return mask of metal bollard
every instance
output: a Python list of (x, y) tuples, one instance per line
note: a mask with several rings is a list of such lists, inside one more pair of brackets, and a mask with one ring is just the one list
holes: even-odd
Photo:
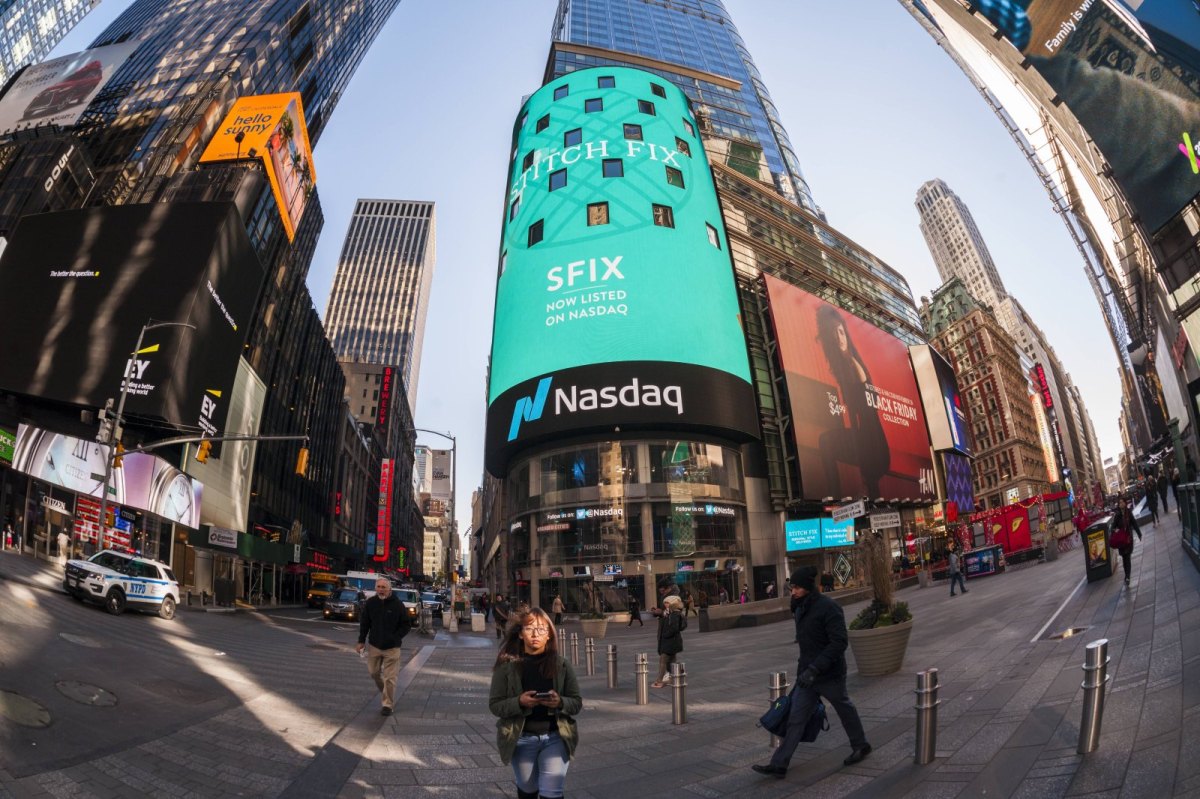
[(618, 662), (617, 647), (614, 643), (607, 646), (607, 684), (609, 689), (613, 689), (617, 688), (618, 680)]
[(569, 634), (570, 652), (570, 658), (573, 666), (578, 667), (580, 662), (579, 659), (579, 650), (578, 633), (573, 632)]
[(586, 676), (594, 676), (595, 672), (595, 643), (593, 637), (589, 637), (585, 639)]
[(644, 705), (648, 704), (649, 691), (649, 674), (648, 655), (645, 653), (638, 653), (635, 658), (635, 692), (637, 705)]
[(1084, 701), (1077, 750), (1080, 754), (1091, 753), (1097, 749), (1101, 732), (1105, 693), (1108, 680), (1107, 669), (1109, 658), (1107, 654), (1108, 642), (1107, 638), (1088, 643), (1085, 649), (1084, 680), (1081, 685), (1084, 690)]
[(920, 765), (930, 764), (935, 758), (936, 754), (937, 722), (937, 708), (940, 703), (938, 696), (938, 670), (934, 668), (917, 673), (916, 706), (916, 739), (914, 763)]
[[(769, 699), (771, 703), (788, 693), (789, 686), (787, 679), (787, 671), (771, 673), (769, 680)], [(777, 747), (782, 740), (773, 734), (769, 736), (770, 740), (770, 745), (772, 748)]]
[(672, 689), (672, 699), (673, 725), (681, 725), (686, 723), (686, 669), (683, 663), (676, 662), (671, 665), (670, 669)]

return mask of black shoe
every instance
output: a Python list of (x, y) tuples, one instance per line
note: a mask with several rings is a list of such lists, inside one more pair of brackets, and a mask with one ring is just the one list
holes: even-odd
[(953, 593), (951, 593), (950, 596), (953, 597), (957, 596), (957, 594)]
[(393, 713), (392, 708), (388, 707), (382, 707), (380, 711), (380, 715), (385, 716), (389, 716)]
[(842, 762), (847, 766), (853, 765), (861, 761), (871, 754), (872, 750), (871, 744), (867, 744), (861, 748), (853, 750), (851, 755)]
[(773, 776), (777, 779), (783, 779), (786, 775), (788, 769), (771, 765), (760, 765), (756, 764), (752, 766), (752, 770), (762, 775)]
[(963, 588), (962, 590), (961, 588), (961, 593), (963, 593), (964, 594), (969, 593), (968, 589)]

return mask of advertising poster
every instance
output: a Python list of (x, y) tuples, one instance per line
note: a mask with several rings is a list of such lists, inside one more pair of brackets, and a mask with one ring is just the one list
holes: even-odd
[(924, 409), (932, 446), (935, 451), (952, 449), (967, 456), (971, 455), (966, 412), (958, 389), (956, 376), (950, 364), (928, 344), (910, 346), (909, 351)]
[(791, 552), (820, 548), (821, 544), (821, 520), (817, 518), (798, 520), (789, 520), (785, 521), (786, 551)]
[[(193, 528), (199, 527), (203, 486), (164, 460), (149, 453), (132, 453), (123, 457), (123, 466), (112, 470), (109, 482), (109, 502), (150, 512), (163, 518)], [(54, 433), (22, 424), (18, 429), (13, 464), (16, 470), (38, 479), (96, 499), (100, 499), (103, 483), (106, 451), (96, 442)]]
[(16, 439), (16, 433), (7, 429), (0, 428), (0, 465), (12, 466), (14, 450)]
[(1104, 566), (1108, 560), (1108, 547), (1106, 539), (1106, 532), (1103, 525), (1086, 531), (1086, 548), (1087, 568), (1091, 569)]
[(75, 125), (88, 106), (114, 74), (138, 48), (140, 42), (126, 42), (92, 49), (31, 65), (19, 76), (0, 102), (0, 133), (7, 133), (17, 129), (53, 125), (67, 127)]
[(1009, 553), (1026, 549), (1032, 547), (1031, 527), (1027, 510), (1018, 505), (1004, 506), (1002, 513), (986, 521), (992, 541), (1003, 548), (1004, 552)]
[(997, 573), (999, 566), (999, 561), (1001, 554), (1001, 549), (997, 547), (987, 547), (967, 552), (963, 556), (964, 567), (967, 577), (977, 577)]
[(260, 158), (263, 162), (289, 241), (293, 240), (311, 193), (316, 183), (316, 175), (299, 92), (241, 97), (234, 105), (201, 156), (200, 163)]
[(449, 508), (453, 489), (451, 477), (453, 471), (452, 466), (452, 450), (435, 449), (430, 451), (432, 478), (430, 494), (432, 499), (440, 501), (443, 509), (443, 513), (447, 513)]
[[(27, 346), (7, 348), (0, 362), (0, 387), (16, 393), (98, 408), (119, 397), (127, 379), (126, 412), (218, 436), (224, 424), (239, 358), (264, 274), (233, 203), (153, 203), (95, 208), (22, 216), (0, 262), (0, 296), (21, 298), (0, 315), (0, 341), (25, 341)], [(136, 355), (132, 354), (144, 326), (153, 321), (189, 324), (147, 330)]]
[(790, 400), (804, 497), (818, 501), (828, 498), (933, 497), (936, 490), (921, 400), (908, 356), (907, 345), (856, 316), (776, 278), (764, 274)]
[(823, 547), (832, 547), (851, 546), (855, 544), (855, 526), (853, 518), (838, 522), (834, 522), (832, 518), (821, 518), (821, 538)]
[(392, 509), (393, 463), (392, 459), (383, 459), (381, 465), (376, 530), (372, 541), (367, 542), (370, 548), (373, 542), (373, 548), (371, 552), (373, 561), (387, 561), (390, 544)]
[(975, 511), (975, 502), (973, 488), (972, 470), (970, 459), (954, 452), (944, 452), (940, 454), (943, 460), (946, 483), (946, 501), (955, 503), (958, 512), (965, 513), (971, 513)]
[[(513, 452), (566, 434), (632, 429), (711, 431), (743, 441), (757, 437), (758, 420), (728, 245), (713, 180), (686, 96), (669, 82), (637, 69), (608, 67), (574, 72), (546, 85), (527, 100), (515, 133), (496, 297), (489, 391), (486, 462), (490, 471), (501, 475)], [(656, 114), (639, 113), (638, 100), (653, 97)], [(598, 74), (614, 79), (615, 89), (597, 89)], [(623, 126), (636, 118), (637, 139), (626, 139)], [(584, 101), (601, 101), (602, 107), (587, 114), (584, 134)], [(553, 92), (565, 85), (572, 91), (556, 101)], [(651, 92), (650, 84), (661, 85), (663, 96)]]
[[(1115, 179), (1152, 233), (1200, 192), (1200, 150), (1200, 58), (1191, 45), (1173, 37), (1169, 47), (1158, 48), (1134, 17), (1116, 11), (1103, 0), (976, 0), (972, 3), (1028, 61), (1081, 123), (1111, 166)], [(1197, 13), (1186, 0), (1176, 0), (1179, 15)], [(1155, 14), (1154, 19), (1167, 19), (1171, 14)]]

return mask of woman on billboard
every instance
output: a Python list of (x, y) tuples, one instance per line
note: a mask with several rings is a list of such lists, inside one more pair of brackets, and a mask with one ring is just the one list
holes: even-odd
[(880, 480), (890, 467), (890, 448), (877, 410), (872, 403), (873, 390), (870, 375), (863, 360), (851, 339), (843, 318), (833, 306), (821, 305), (817, 312), (818, 341), (838, 386), (842, 405), (842, 417), (850, 426), (826, 431), (820, 437), (819, 445), (829, 490), (835, 498), (860, 494), (857, 490), (842, 489), (838, 462), (858, 466), (867, 495), (872, 498), (880, 497)]

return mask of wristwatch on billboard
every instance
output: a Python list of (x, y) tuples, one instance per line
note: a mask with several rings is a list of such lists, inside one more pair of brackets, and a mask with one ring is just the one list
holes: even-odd
[[(51, 432), (23, 424), (19, 429), (13, 457), (13, 468), (33, 477), (97, 499), (101, 498), (106, 452), (98, 443)], [(109, 478), (109, 501), (121, 504), (125, 499), (124, 475), (120, 469), (112, 469)]]
[(155, 471), (152, 480), (149, 495), (149, 503), (151, 511), (167, 519), (192, 527), (196, 527), (194, 494), (191, 480), (182, 472), (163, 461), (156, 461)]

